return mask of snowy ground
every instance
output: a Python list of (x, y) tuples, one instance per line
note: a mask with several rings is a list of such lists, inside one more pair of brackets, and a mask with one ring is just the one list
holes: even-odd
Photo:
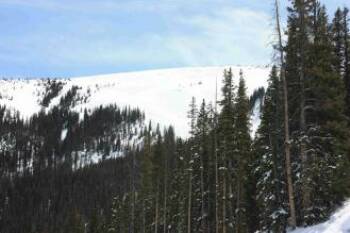
[(349, 201), (345, 203), (343, 208), (342, 208), (333, 215), (327, 222), (314, 226), (302, 229), (298, 229), (294, 231), (290, 232), (291, 233), (350, 233), (350, 201)]
[[(187, 117), (188, 106), (192, 97), (195, 96), (199, 105), (203, 98), (208, 102), (214, 102), (216, 81), (218, 82), (218, 90), (220, 99), (220, 89), (224, 69), (228, 67), (205, 67), (181, 68), (144, 71), (74, 78), (63, 81), (66, 83), (59, 95), (51, 101), (50, 105), (46, 110), (59, 103), (60, 98), (74, 85), (82, 88), (77, 92), (81, 96), (87, 97), (87, 102), (80, 101), (74, 108), (77, 111), (83, 113), (84, 108), (91, 109), (102, 105), (106, 105), (115, 103), (120, 106), (125, 106), (138, 107), (145, 112), (148, 121), (159, 123), (163, 126), (174, 125), (177, 135), (185, 137), (188, 133), (188, 121)], [(45, 92), (44, 82), (40, 80), (0, 80), (0, 105), (5, 105), (19, 111), (24, 117), (28, 117), (42, 109), (40, 102)], [(247, 85), (249, 95), (256, 89), (260, 87), (266, 87), (270, 68), (264, 67), (232, 66), (235, 83), (238, 85), (239, 71), (243, 70)], [(254, 130), (256, 129), (259, 122), (258, 112), (260, 108), (256, 106), (252, 121)]]

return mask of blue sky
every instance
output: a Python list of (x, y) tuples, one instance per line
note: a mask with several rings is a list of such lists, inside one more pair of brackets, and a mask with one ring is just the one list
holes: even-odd
[[(0, 77), (70, 77), (126, 71), (173, 67), (242, 64), (262, 65), (270, 62), (272, 55), (270, 46), (273, 39), (272, 0), (267, 0), (0, 0)], [(336, 6), (350, 6), (350, 0), (323, 0), (332, 15)], [(286, 6), (288, 0), (282, 0), (282, 8)]]

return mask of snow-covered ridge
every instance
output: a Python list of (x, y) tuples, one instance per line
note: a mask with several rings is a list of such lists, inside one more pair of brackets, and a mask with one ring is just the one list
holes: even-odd
[(84, 109), (92, 109), (102, 105), (116, 104), (122, 107), (125, 106), (138, 107), (145, 112), (147, 119), (164, 126), (169, 125), (174, 125), (178, 136), (186, 136), (188, 131), (188, 121), (186, 118), (189, 104), (192, 96), (196, 97), (198, 104), (205, 98), (207, 102), (214, 102), (215, 98), (216, 81), (217, 81), (220, 95), (221, 82), (224, 69), (231, 67), (237, 84), (240, 70), (243, 70), (247, 85), (248, 95), (258, 88), (267, 86), (267, 81), (270, 69), (266, 67), (238, 66), (219, 66), (217, 67), (205, 67), (179, 68), (122, 73), (84, 77), (79, 77), (60, 81), (64, 82), (63, 88), (56, 97), (51, 100), (50, 105), (46, 108), (40, 104), (46, 92), (45, 80), (0, 80), (0, 105), (5, 105), (11, 109), (19, 111), (23, 117), (28, 117), (44, 108), (47, 110), (58, 104), (61, 98), (74, 86), (78, 87), (78, 95), (87, 100), (85, 101), (80, 101), (72, 108), (79, 112), (83, 113)]

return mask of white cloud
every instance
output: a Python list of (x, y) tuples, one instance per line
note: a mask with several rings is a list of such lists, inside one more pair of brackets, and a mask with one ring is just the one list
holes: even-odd
[(269, 45), (272, 33), (272, 29), (270, 26), (270, 16), (262, 12), (258, 12), (247, 9), (231, 8), (226, 8), (213, 14), (203, 15), (195, 15), (191, 17), (184, 18), (180, 17), (177, 20), (181, 25), (194, 33), (178, 33), (167, 35), (163, 43), (175, 52), (180, 54), (189, 65), (220, 65), (230, 63), (268, 63), (270, 50)]

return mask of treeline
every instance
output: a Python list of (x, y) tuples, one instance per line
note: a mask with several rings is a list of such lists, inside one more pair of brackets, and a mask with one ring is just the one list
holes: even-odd
[[(84, 221), (89, 222), (103, 214), (104, 218), (109, 216), (113, 197), (119, 193), (127, 192), (126, 185), (128, 174), (126, 167), (128, 160), (119, 157), (128, 152), (128, 148), (138, 144), (138, 140), (142, 137), (142, 127), (145, 115), (138, 109), (120, 108), (115, 105), (103, 106), (79, 113), (72, 110), (76, 97), (76, 88), (72, 87), (61, 99), (58, 105), (49, 110), (44, 110), (25, 120), (19, 114), (9, 110), (4, 106), (0, 106), (0, 232), (70, 232), (73, 222)], [(58, 85), (52, 85), (56, 89)], [(52, 93), (52, 89), (47, 91)]]
[(121, 109), (115, 105), (111, 105), (90, 110), (85, 110), (83, 114), (72, 111), (67, 102), (67, 97), (62, 97), (60, 105), (54, 107), (48, 112), (42, 111), (26, 120), (21, 119), (19, 112), (14, 114), (4, 106), (0, 106), (0, 164), (2, 176), (10, 176), (27, 172), (31, 174), (46, 168), (53, 168), (60, 165), (65, 164), (69, 167), (78, 168), (90, 163), (90, 158), (93, 153), (104, 158), (109, 156), (112, 152), (119, 153), (124, 145), (133, 137), (141, 134), (140, 126), (143, 125), (144, 115), (139, 109), (135, 109), (127, 108)]

